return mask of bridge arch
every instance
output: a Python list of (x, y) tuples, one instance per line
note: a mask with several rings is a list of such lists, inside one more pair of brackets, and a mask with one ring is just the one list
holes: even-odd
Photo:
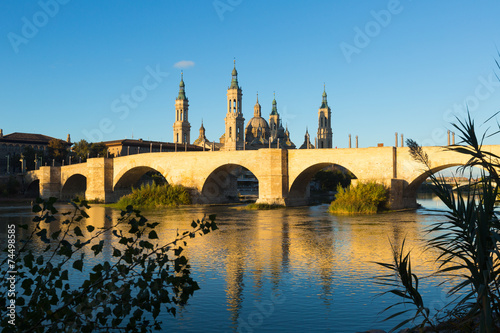
[(61, 200), (70, 200), (78, 196), (84, 196), (87, 188), (87, 177), (81, 174), (77, 173), (72, 175), (68, 177), (62, 186), (60, 196)]
[(310, 182), (317, 173), (325, 168), (333, 165), (334, 166), (341, 167), (349, 172), (354, 175), (354, 179), (356, 176), (350, 170), (340, 165), (329, 162), (318, 162), (303, 169), (294, 179), (290, 179), (290, 184), (288, 198), (293, 202), (298, 201), (296, 202), (307, 200), (310, 194), (309, 191), (310, 187), (309, 186)]
[(161, 176), (166, 183), (168, 183), (164, 174), (158, 170), (152, 167), (148, 166), (137, 166), (125, 171), (117, 176), (113, 189), (115, 195), (115, 199), (118, 199), (122, 196), (130, 193), (133, 186), (137, 186), (140, 180), (143, 176), (149, 172), (153, 172)]
[(26, 185), (26, 196), (35, 198), (40, 196), (40, 180), (38, 179), (34, 179)]
[[(462, 166), (465, 164), (463, 163), (449, 163), (434, 167), (427, 171), (423, 171), (418, 175), (412, 179), (409, 179), (408, 184), (406, 191), (406, 196), (413, 198), (416, 200), (417, 192), (419, 188), (430, 175), (435, 174), (446, 169)], [(473, 168), (480, 169), (480, 165)]]
[(249, 168), (244, 165), (235, 163), (228, 163), (219, 166), (212, 170), (206, 178), (201, 187), (199, 202), (202, 203), (222, 203), (235, 202), (239, 201), (238, 196), (237, 180), (242, 171), (247, 170), (254, 175), (258, 182), (259, 180), (259, 175), (252, 171), (253, 168)]

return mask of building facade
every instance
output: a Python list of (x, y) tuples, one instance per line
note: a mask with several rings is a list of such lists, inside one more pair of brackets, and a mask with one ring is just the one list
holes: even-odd
[[(70, 135), (68, 134), (66, 141), (40, 134), (28, 133), (21, 133), (17, 132), (5, 135), (3, 135), (3, 130), (0, 128), (0, 174), (21, 172), (27, 169), (29, 170), (37, 168), (50, 162), (46, 160), (48, 153), (48, 148), (50, 140), (59, 140), (62, 144), (62, 146), (69, 150), (72, 145)], [(35, 152), (35, 156), (24, 156), (28, 147)], [(28, 162), (27, 158), (31, 158)], [(20, 160), (24, 158), (24, 162)]]

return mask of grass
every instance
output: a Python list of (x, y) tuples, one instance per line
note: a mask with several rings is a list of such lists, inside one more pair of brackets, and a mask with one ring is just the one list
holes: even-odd
[(111, 207), (123, 209), (130, 205), (131, 205), (135, 208), (142, 209), (149, 209), (171, 207), (187, 204), (191, 204), (191, 196), (187, 189), (182, 186), (165, 184), (166, 185), (157, 185), (154, 183), (152, 184), (143, 185), (139, 188), (132, 189), (132, 193), (122, 197), (120, 199), (117, 203), (108, 205)]
[(251, 210), (267, 210), (276, 209), (285, 208), (285, 206), (277, 204), (266, 204), (262, 203), (256, 204), (258, 203), (254, 203), (246, 206), (242, 209)]
[(335, 199), (330, 205), (329, 210), (331, 213), (347, 215), (358, 214), (374, 214), (380, 211), (387, 210), (388, 190), (384, 185), (373, 182), (367, 182), (365, 183), (359, 183), (355, 186), (351, 185), (350, 187), (345, 189), (340, 186), (337, 187), (337, 193)]

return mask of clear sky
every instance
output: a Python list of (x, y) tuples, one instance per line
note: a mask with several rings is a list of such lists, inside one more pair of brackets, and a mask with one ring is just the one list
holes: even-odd
[(467, 103), (477, 122), (481, 122), (500, 109), (500, 84), (494, 73), (500, 73), (495, 64), (500, 46), (500, 2), (491, 0), (479, 1), (290, 1), (223, 0), (193, 1), (1, 0), (0, 5), (0, 111), (0, 126), (6, 134), (14, 132), (40, 133), (64, 139), (69, 132), (74, 142), (84, 138), (89, 141), (134, 138), (173, 141), (174, 105), (182, 68), (190, 105), (191, 141), (196, 140), (202, 118), (210, 141), (223, 135), (226, 109), (226, 91), (230, 83), (234, 57), (243, 93), (243, 113), (247, 121), (252, 117), (257, 91), (264, 116), (268, 120), (274, 91), (283, 125), (287, 125), (296, 146), (302, 145), (306, 126), (314, 139), (317, 129), (317, 115), (324, 83), (333, 117), (334, 147), (348, 147), (348, 134), (359, 135), (359, 146), (394, 145), (395, 131), (426, 145), (446, 145), (446, 131), (457, 114), (461, 119)]

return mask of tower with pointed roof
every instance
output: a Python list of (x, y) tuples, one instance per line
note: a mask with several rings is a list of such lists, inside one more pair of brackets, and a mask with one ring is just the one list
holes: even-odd
[(326, 89), (324, 85), (324, 91), (322, 97), (322, 103), (319, 109), (318, 114), (318, 121), (317, 144), (317, 148), (332, 148), (332, 139), (331, 116), (331, 110), (327, 102), (327, 98)]
[(274, 96), (272, 103), (272, 109), (269, 117), (270, 135), (270, 141), (275, 141), (275, 140), (278, 136), (278, 130), (280, 126), (280, 119), (279, 114), (277, 110), (277, 103), (275, 97), (275, 93)]
[(235, 67), (235, 60), (234, 62), (234, 67), (232, 73), (232, 80), (227, 92), (227, 111), (225, 119), (225, 135), (224, 139), (225, 145), (225, 150), (237, 150), (244, 149), (245, 140), (244, 135), (244, 120), (242, 110), (242, 91), (238, 84), (237, 71)]
[(188, 120), (188, 107), (189, 109), (188, 99), (185, 94), (185, 85), (183, 79), (183, 74), (181, 71), (181, 80), (179, 86), (179, 92), (178, 96), (175, 101), (176, 119), (173, 126), (174, 138), (174, 143), (179, 143), (183, 144), (185, 143), (190, 144), (190, 124)]
[(314, 145), (311, 144), (310, 140), (310, 136), (308, 132), (308, 130), (306, 127), (306, 134), (305, 132), (304, 142), (300, 147), (299, 149), (311, 149), (315, 148)]

